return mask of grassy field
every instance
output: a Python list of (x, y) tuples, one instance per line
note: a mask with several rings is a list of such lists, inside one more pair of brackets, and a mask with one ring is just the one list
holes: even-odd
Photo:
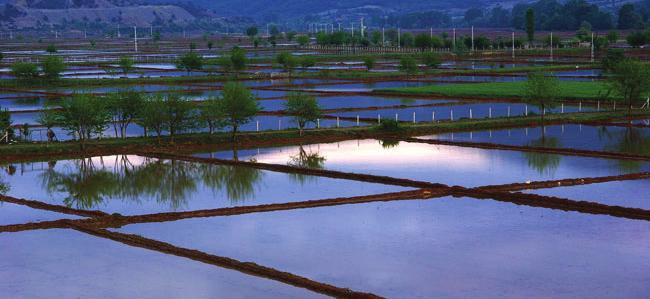
[[(379, 92), (391, 92), (407, 94), (429, 94), (459, 97), (474, 97), (497, 98), (519, 98), (523, 97), (526, 82), (518, 82), (478, 83), (463, 84), (433, 85), (414, 87), (395, 88), (375, 90)], [(560, 97), (567, 99), (604, 99), (608, 89), (606, 83), (602, 82), (560, 81)]]

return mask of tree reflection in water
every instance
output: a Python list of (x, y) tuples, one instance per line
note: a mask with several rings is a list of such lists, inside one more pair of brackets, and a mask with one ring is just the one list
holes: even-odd
[[(528, 162), (528, 166), (535, 170), (542, 175), (553, 175), (559, 166), (561, 159), (560, 155), (535, 152), (523, 152), (524, 155)], [(546, 137), (544, 133), (544, 129), (542, 126), (542, 135), (540, 138), (530, 141), (526, 146), (535, 147), (541, 147), (552, 148), (559, 147), (560, 143), (558, 139), (554, 137)]]
[[(301, 144), (299, 150), (297, 154), (289, 157), (289, 161), (287, 164), (290, 166), (303, 168), (316, 169), (323, 169), (326, 158), (320, 155), (319, 152), (312, 152), (310, 148), (308, 153)], [(302, 185), (311, 180), (316, 180), (317, 177), (309, 175), (300, 174), (292, 173), (288, 173), (289, 177), (296, 182), (300, 183)]]
[(185, 208), (201, 182), (215, 194), (222, 190), (225, 191), (231, 203), (252, 199), (255, 195), (257, 185), (264, 175), (260, 170), (246, 167), (213, 165), (193, 163), (173, 160), (163, 160), (147, 158), (137, 165), (132, 164), (128, 156), (116, 156), (113, 167), (106, 167), (106, 162), (100, 158), (75, 160), (67, 167), (61, 171), (56, 170), (53, 166), (41, 174), (43, 185), (49, 194), (59, 193), (66, 194), (64, 202), (67, 206), (85, 209), (95, 208), (109, 200), (120, 199), (135, 202), (139, 202), (146, 198), (152, 198), (161, 204), (167, 204), (173, 211)]
[[(599, 136), (608, 138), (612, 143), (604, 148), (607, 151), (611, 151), (639, 155), (650, 155), (650, 138), (645, 133), (643, 129), (631, 127), (627, 127), (623, 130), (610, 131), (607, 127), (603, 126), (599, 131)], [(643, 162), (631, 160), (617, 160), (617, 167), (623, 172), (636, 172), (640, 170)]]
[(400, 140), (388, 139), (386, 140), (379, 140), (380, 145), (385, 149), (388, 149), (396, 147), (400, 144)]

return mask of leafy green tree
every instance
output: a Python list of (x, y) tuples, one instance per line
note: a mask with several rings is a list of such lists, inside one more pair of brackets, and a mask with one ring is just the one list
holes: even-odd
[(4, 55), (1, 51), (0, 54), (0, 62), (4, 59)]
[(50, 54), (53, 54), (57, 52), (58, 51), (55, 45), (53, 44), (49, 44), (46, 49), (46, 52)]
[(207, 47), (209, 50), (213, 50), (212, 49), (214, 45), (214, 42), (211, 40), (207, 42)]
[(121, 91), (119, 92), (109, 94), (106, 99), (108, 109), (112, 119), (116, 137), (126, 138), (126, 132), (130, 124), (134, 122), (137, 117), (139, 112), (142, 110), (144, 102), (144, 98), (141, 93), (133, 91)]
[(285, 112), (292, 116), (293, 121), (298, 125), (300, 131), (300, 135), (302, 137), (305, 126), (309, 123), (315, 123), (322, 115), (321, 109), (316, 98), (312, 95), (296, 92), (298, 93), (293, 92), (288, 94), (288, 98), (285, 104)]
[(160, 31), (155, 31), (152, 38), (154, 42), (154, 43), (158, 43), (161, 39), (161, 35)]
[(76, 94), (71, 97), (64, 100), (61, 106), (61, 110), (56, 111), (57, 120), (61, 125), (63, 130), (68, 132), (80, 141), (81, 148), (83, 149), (86, 141), (95, 135), (100, 134), (106, 129), (110, 120), (110, 114), (106, 106), (106, 100), (89, 94)]
[(53, 142), (56, 137), (53, 131), (52, 132), (52, 128), (58, 124), (56, 111), (54, 110), (47, 110), (40, 112), (37, 121), (37, 123), (45, 127), (47, 131), (46, 133), (48, 142)]
[(177, 60), (176, 64), (177, 68), (185, 70), (189, 76), (190, 72), (193, 70), (198, 70), (202, 69), (203, 65), (203, 60), (202, 56), (194, 52), (188, 52), (183, 55)]
[(440, 54), (439, 56), (438, 54), (431, 52), (422, 52), (421, 57), (422, 63), (430, 67), (434, 68), (439, 66), (441, 62)]
[(232, 69), (237, 72), (243, 71), (246, 67), (247, 61), (246, 53), (244, 49), (238, 47), (234, 47), (231, 51), (230, 60), (231, 58), (232, 64)]
[(312, 67), (316, 65), (316, 61), (315, 57), (311, 56), (304, 56), (301, 60), (301, 66), (304, 68)]
[(365, 56), (363, 60), (364, 64), (366, 67), (368, 71), (369, 71), (375, 67), (375, 62), (376, 64), (375, 58), (372, 56)]
[(279, 54), (278, 54), (276, 58), (276, 61), (282, 66), (284, 70), (290, 73), (292, 72), (293, 68), (295, 68), (297, 64), (296, 58), (288, 52), (283, 52)]
[(610, 92), (621, 97), (628, 107), (628, 115), (631, 115), (633, 105), (644, 100), (644, 96), (650, 91), (650, 69), (648, 65), (633, 59), (628, 58), (621, 61), (612, 68), (611, 75), (607, 77)]
[(630, 46), (635, 47), (639, 47), (645, 45), (647, 41), (647, 39), (646, 35), (642, 32), (634, 32), (629, 34), (626, 38), (627, 41)]
[(167, 114), (166, 113), (166, 105), (164, 101), (163, 96), (159, 94), (146, 96), (141, 108), (137, 115), (136, 123), (143, 127), (145, 131), (145, 136), (148, 136), (148, 131), (152, 130), (157, 134), (158, 143), (161, 143), (161, 136), (165, 126)]
[(400, 62), (398, 67), (400, 71), (404, 72), (408, 75), (412, 75), (417, 73), (418, 71), (418, 67), (416, 61), (412, 56), (408, 55), (407, 56), (403, 56), (400, 58)]
[(61, 73), (65, 70), (66, 66), (62, 58), (57, 56), (48, 56), (43, 60), (42, 65), (42, 69), (44, 74), (46, 78), (53, 79), (58, 79)]
[(526, 10), (525, 21), (525, 27), (529, 43), (531, 43), (534, 41), (535, 27), (535, 14), (533, 9), (531, 8), (530, 8)]
[(299, 35), (296, 39), (299, 45), (303, 47), (309, 44), (309, 36), (305, 35)]
[(201, 124), (208, 127), (210, 135), (216, 130), (220, 129), (226, 126), (226, 122), (224, 112), (222, 108), (222, 99), (218, 97), (210, 97), (202, 102), (199, 108), (199, 119)]
[(36, 78), (38, 75), (38, 69), (36, 65), (32, 63), (24, 62), (14, 62), (11, 66), (11, 72), (13, 76), (20, 80), (28, 80)]
[(529, 101), (540, 109), (540, 113), (542, 126), (544, 125), (544, 120), (546, 108), (553, 108), (557, 103), (559, 96), (559, 87), (560, 89), (559, 80), (553, 75), (547, 74), (540, 72), (535, 72), (533, 73), (529, 73), (525, 86), (524, 93), (525, 99)]
[(170, 134), (172, 143), (174, 141), (174, 137), (177, 133), (195, 128), (196, 126), (196, 109), (191, 101), (176, 94), (168, 94), (164, 99), (165, 113), (163, 127)]
[(239, 127), (251, 121), (260, 110), (255, 96), (251, 92), (251, 91), (242, 84), (234, 82), (229, 82), (224, 86), (222, 99), (221, 100), (221, 108), (227, 124), (232, 128), (232, 138), (234, 141)]
[(246, 28), (246, 35), (250, 37), (251, 39), (255, 37), (258, 33), (258, 28), (254, 26), (253, 26)]
[(402, 34), (400, 41), (402, 47), (413, 47), (414, 45), (414, 39), (413, 34), (412, 34), (408, 32)]
[[(13, 132), (13, 130), (11, 127), (12, 122), (11, 118), (11, 114), (6, 108), (2, 109), (0, 106), (0, 139), (2, 139), (6, 135), (11, 132)], [(0, 140), (0, 141), (7, 142), (7, 144), (9, 140), (5, 139), (4, 140)]]
[(619, 37), (618, 32), (614, 31), (609, 31), (607, 35), (607, 38), (610, 43), (615, 43), (617, 42)]
[(613, 70), (616, 65), (625, 59), (624, 51), (621, 49), (608, 49), (606, 55), (602, 58), (602, 62), (601, 62), (603, 69), (605, 72), (609, 72)]
[(286, 37), (287, 41), (292, 41), (295, 37), (298, 34), (294, 31), (291, 31), (286, 33)]
[(196, 43), (192, 42), (189, 45), (190, 52), (193, 52), (197, 47)]
[(227, 55), (223, 55), (217, 59), (217, 65), (221, 68), (223, 72), (229, 72), (233, 70), (233, 63), (231, 57)]
[(432, 42), (431, 38), (428, 34), (422, 33), (415, 36), (414, 45), (416, 45), (414, 46), (423, 50), (431, 47), (431, 42)]
[(133, 70), (133, 68), (134, 62), (132, 58), (127, 56), (123, 56), (119, 58), (118, 64), (123, 73), (125, 77), (129, 75), (127, 74)]

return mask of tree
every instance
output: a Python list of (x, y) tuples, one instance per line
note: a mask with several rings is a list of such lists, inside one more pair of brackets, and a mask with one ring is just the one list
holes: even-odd
[(194, 52), (188, 52), (181, 56), (176, 62), (176, 68), (183, 69), (187, 72), (188, 76), (192, 70), (200, 70), (203, 66), (203, 60), (202, 56)]
[(296, 40), (301, 47), (303, 47), (309, 44), (309, 37), (306, 35), (299, 35), (296, 39)]
[(226, 122), (224, 112), (222, 108), (222, 99), (218, 97), (210, 97), (204, 101), (203, 101), (199, 107), (199, 120), (201, 124), (208, 127), (210, 135), (216, 130), (222, 128), (226, 126)]
[(643, 32), (634, 32), (629, 34), (626, 38), (628, 44), (633, 47), (639, 47), (645, 45), (647, 41), (646, 36)]
[(24, 62), (14, 62), (11, 66), (11, 72), (13, 76), (20, 80), (27, 80), (35, 78), (38, 76), (38, 69), (36, 65), (32, 63)]
[(585, 42), (590, 40), (592, 31), (592, 27), (590, 23), (585, 21), (583, 21), (580, 26), (579, 30), (577, 31), (576, 36), (579, 40)]
[(286, 37), (287, 41), (292, 41), (295, 37), (298, 34), (294, 31), (291, 31), (286, 33)]
[(214, 42), (211, 40), (210, 39), (207, 43), (207, 47), (209, 50), (213, 50), (212, 49), (214, 45)]
[(46, 49), (46, 52), (50, 54), (53, 54), (57, 52), (57, 49), (55, 45), (53, 44), (49, 44)]
[(535, 17), (534, 12), (532, 8), (530, 8), (526, 10), (525, 20), (526, 19), (525, 27), (529, 43), (531, 43), (534, 41), (535, 27)]
[(607, 35), (607, 38), (610, 43), (615, 43), (617, 42), (619, 37), (618, 32), (614, 31), (609, 31)]
[(246, 28), (246, 35), (250, 37), (251, 39), (255, 37), (258, 33), (258, 28), (254, 26), (253, 26)]
[(62, 58), (57, 56), (48, 56), (43, 60), (42, 65), (42, 69), (44, 74), (46, 78), (53, 79), (58, 79), (60, 75), (66, 68), (65, 64)]
[(142, 107), (138, 114), (138, 118), (136, 119), (136, 123), (143, 127), (145, 131), (145, 136), (147, 136), (148, 130), (152, 130), (156, 132), (158, 141), (160, 144), (162, 132), (164, 128), (165, 120), (166, 116), (165, 109), (166, 111), (165, 103), (162, 95), (157, 94), (155, 95), (151, 95), (146, 97), (143, 102)]
[(364, 60), (364, 65), (365, 65), (368, 71), (369, 71), (374, 68), (375, 64), (375, 58), (372, 56), (365, 56), (363, 62)]
[(431, 47), (431, 37), (427, 34), (423, 33), (416, 35), (414, 42), (415, 47), (419, 48), (423, 50)]
[(61, 110), (56, 112), (57, 120), (65, 131), (74, 136), (80, 141), (81, 148), (83, 149), (86, 141), (94, 135), (103, 133), (110, 120), (110, 114), (106, 106), (104, 99), (88, 94), (76, 94), (71, 97), (64, 100), (61, 106)]
[(229, 72), (233, 69), (233, 65), (231, 57), (227, 55), (223, 55), (217, 59), (217, 66), (218, 64), (221, 68), (223, 72)]
[(635, 12), (634, 4), (625, 4), (620, 8), (619, 12), (618, 25), (618, 29), (624, 30), (635, 29), (640, 29), (644, 26), (641, 17)]
[(53, 127), (58, 124), (57, 120), (57, 116), (55, 110), (47, 110), (40, 112), (37, 121), (37, 123), (43, 126), (47, 129), (47, 134), (46, 132), (48, 142), (53, 142), (56, 137), (53, 131), (52, 130)]
[(237, 72), (243, 71), (246, 67), (247, 61), (246, 53), (244, 49), (238, 47), (234, 47), (231, 51), (230, 60), (231, 58), (232, 65), (232, 69)]
[(155, 31), (152, 38), (154, 42), (154, 43), (158, 43), (161, 39), (161, 35), (160, 31)]
[(120, 57), (118, 64), (123, 73), (125, 77), (127, 77), (129, 72), (131, 72), (133, 69), (134, 62), (133, 59), (127, 56), (124, 56)]
[(601, 62), (603, 69), (605, 72), (609, 72), (613, 70), (616, 65), (625, 59), (624, 51), (621, 49), (608, 49), (606, 55), (602, 58), (602, 62)]
[(282, 66), (284, 70), (290, 73), (292, 72), (293, 68), (296, 68), (295, 67), (297, 63), (295, 57), (288, 52), (283, 52), (279, 54), (278, 54), (276, 58), (276, 61)]
[(137, 118), (138, 114), (142, 109), (144, 102), (143, 94), (133, 91), (122, 91), (109, 94), (106, 99), (108, 109), (112, 119), (116, 137), (126, 138), (128, 126)]
[[(11, 113), (6, 109), (1, 109), (1, 106), (0, 109), (0, 139), (1, 139), (7, 135), (11, 135), (13, 131), (11, 127), (12, 122), (11, 117)], [(4, 141), (8, 143), (10, 141), (10, 137), (9, 139), (1, 140), (0, 141)]]
[(645, 64), (637, 60), (628, 58), (622, 60), (613, 67), (610, 75), (607, 79), (610, 93), (612, 93), (621, 97), (624, 103), (626, 103), (628, 107), (628, 115), (631, 115), (631, 111), (634, 104), (642, 101), (644, 97), (650, 90), (650, 68)]
[(295, 93), (293, 92), (288, 94), (288, 98), (285, 107), (285, 112), (290, 115), (292, 115), (293, 120), (298, 126), (300, 131), (300, 135), (302, 137), (305, 126), (309, 123), (315, 123), (321, 116), (321, 109), (316, 99), (313, 95), (309, 95), (302, 93)]
[(179, 132), (191, 129), (196, 127), (195, 119), (196, 119), (195, 111), (193, 103), (177, 94), (173, 93), (167, 95), (164, 99), (164, 104), (165, 104), (163, 128), (170, 133), (172, 143), (174, 140), (174, 136)]
[(252, 94), (250, 90), (240, 83), (230, 82), (224, 86), (222, 99), (221, 100), (221, 110), (227, 123), (232, 129), (232, 138), (234, 141), (239, 127), (251, 121), (258, 112), (259, 108), (256, 97)]
[(312, 56), (304, 56), (301, 60), (301, 66), (304, 68), (312, 67), (316, 65), (316, 59)]
[(525, 86), (524, 95), (525, 93), (525, 99), (532, 103), (540, 109), (542, 127), (544, 124), (545, 109), (554, 107), (559, 96), (559, 80), (553, 75), (548, 75), (541, 72), (529, 73)]
[(4, 55), (1, 51), (0, 54), (0, 62), (4, 59)]
[(430, 67), (436, 68), (440, 65), (441, 61), (440, 55), (437, 54), (432, 52), (422, 52), (421, 57), (422, 63)]
[(417, 73), (418, 69), (418, 67), (415, 59), (411, 56), (404, 56), (400, 58), (399, 70), (406, 73), (407, 75), (411, 75)]
[(402, 34), (400, 42), (402, 47), (412, 47), (414, 44), (414, 38), (412, 34), (408, 32), (403, 34)]

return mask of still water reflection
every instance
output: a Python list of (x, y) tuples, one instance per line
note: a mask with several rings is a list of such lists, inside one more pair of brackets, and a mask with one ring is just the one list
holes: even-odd
[[(292, 175), (238, 166), (215, 165), (149, 158), (138, 156), (112, 156), (38, 163), (11, 165), (14, 173), (4, 175), (9, 195), (54, 203), (82, 209), (99, 209), (109, 212), (130, 214), (202, 209), (325, 198), (330, 197), (367, 195), (369, 194), (404, 190), (404, 188), (351, 181), (300, 175)], [(315, 167), (324, 161), (316, 153), (304, 152), (302, 156), (296, 156), (294, 162)]]

